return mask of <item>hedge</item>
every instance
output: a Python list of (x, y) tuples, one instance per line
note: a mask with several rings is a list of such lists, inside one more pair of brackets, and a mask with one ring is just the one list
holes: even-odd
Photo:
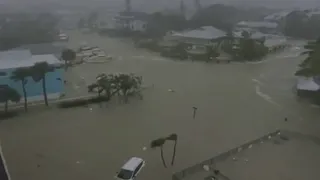
[(104, 96), (99, 96), (101, 97), (94, 97), (87, 99), (78, 99), (67, 101), (62, 102), (58, 104), (58, 107), (61, 108), (70, 108), (74, 107), (85, 106), (90, 104), (104, 102), (109, 100), (110, 99)]

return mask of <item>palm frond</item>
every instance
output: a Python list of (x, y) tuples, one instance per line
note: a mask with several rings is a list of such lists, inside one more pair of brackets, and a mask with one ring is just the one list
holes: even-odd
[(178, 135), (174, 133), (170, 135), (166, 138), (167, 140), (176, 141), (178, 137)]
[(160, 147), (164, 145), (166, 140), (165, 138), (161, 138), (151, 141), (150, 147), (153, 148)]

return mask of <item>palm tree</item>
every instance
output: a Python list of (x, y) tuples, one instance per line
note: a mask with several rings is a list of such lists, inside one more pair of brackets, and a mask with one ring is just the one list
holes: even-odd
[(165, 168), (167, 168), (164, 157), (163, 152), (163, 145), (165, 144), (166, 138), (160, 138), (152, 141), (150, 147), (154, 149), (155, 148), (160, 147), (160, 151), (161, 149), (160, 153), (163, 164)]
[(74, 51), (70, 49), (65, 49), (62, 53), (62, 58), (65, 62), (65, 69), (66, 71), (68, 67), (68, 63), (69, 63), (75, 59), (76, 58), (76, 54), (75, 51)]
[(102, 92), (104, 91), (106, 92), (106, 96), (109, 98), (111, 97), (109, 96), (111, 91), (111, 79), (108, 77), (111, 77), (104, 74), (99, 74), (96, 78), (96, 82), (88, 86), (88, 92), (92, 92), (94, 91), (98, 92), (98, 96), (100, 97)]
[(178, 136), (178, 135), (174, 133), (170, 135), (166, 138), (166, 140), (175, 141), (175, 144), (174, 145), (172, 158), (171, 165), (174, 165), (174, 162), (176, 154), (176, 148)]
[(13, 72), (11, 77), (10, 78), (15, 81), (18, 82), (16, 81), (21, 81), (22, 89), (23, 89), (24, 103), (24, 107), (26, 112), (28, 111), (27, 102), (27, 96), (26, 89), (25, 87), (28, 81), (27, 78), (32, 75), (30, 73), (30, 68), (24, 67), (21, 68), (18, 68), (14, 71)]
[(20, 101), (21, 97), (19, 93), (14, 89), (10, 87), (7, 85), (4, 85), (0, 86), (0, 101), (1, 103), (5, 103), (5, 108), (4, 110), (6, 114), (8, 111), (8, 102), (10, 101), (18, 103)]
[(36, 82), (42, 81), (42, 85), (43, 91), (44, 99), (46, 106), (48, 106), (48, 102), (46, 88), (46, 75), (48, 72), (52, 72), (54, 71), (54, 67), (49, 65), (47, 62), (39, 62), (37, 63), (36, 63), (32, 66), (31, 71), (33, 80)]
[(300, 69), (295, 73), (295, 75), (300, 76), (315, 76), (320, 75), (320, 60), (319, 62), (320, 54), (320, 37), (317, 41), (311, 42), (310, 42), (306, 45), (305, 46), (306, 51), (301, 54), (304, 55), (308, 55), (308, 57), (299, 65)]

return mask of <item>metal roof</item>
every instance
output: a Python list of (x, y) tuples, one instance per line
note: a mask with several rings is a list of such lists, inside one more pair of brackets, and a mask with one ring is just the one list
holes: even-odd
[(0, 52), (0, 69), (7, 69), (23, 67), (30, 67), (39, 62), (46, 62), (51, 65), (58, 65), (62, 64), (62, 62), (58, 60), (55, 56), (51, 54), (47, 55), (31, 55), (30, 51), (26, 50), (22, 50), (18, 51), (19, 50), (14, 50), (12, 51)]
[(226, 36), (226, 32), (223, 31), (218, 29), (211, 26), (206, 26), (193, 30), (179, 33), (175, 33), (171, 35), (177, 37), (191, 38), (206, 39), (210, 40), (220, 38)]
[(242, 21), (238, 23), (237, 22), (237, 26), (244, 26), (254, 28), (277, 28), (278, 24), (276, 23), (271, 22), (257, 21)]

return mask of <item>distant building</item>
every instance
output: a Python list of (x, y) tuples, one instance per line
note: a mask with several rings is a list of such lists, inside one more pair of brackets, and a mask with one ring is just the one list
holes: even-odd
[[(58, 60), (55, 56), (51, 54), (41, 55), (32, 55), (29, 50), (14, 50), (10, 51), (0, 52), (0, 85), (7, 85), (14, 89), (18, 91), (21, 96), (23, 96), (23, 94), (21, 82), (16, 82), (10, 79), (12, 72), (18, 68), (25, 67), (32, 67), (35, 63), (40, 62), (46, 62), (50, 65), (56, 67), (55, 72), (50, 72), (46, 74), (46, 88), (48, 96), (48, 99), (56, 99), (60, 97), (64, 90), (64, 70), (60, 68), (62, 63), (62, 62)], [(43, 100), (43, 91), (41, 82), (35, 82), (30, 76), (27, 80), (26, 88), (29, 103), (31, 101)]]
[(234, 29), (237, 30), (242, 30), (251, 29), (262, 32), (263, 33), (277, 33), (278, 29), (278, 24), (274, 22), (254, 21), (242, 21), (238, 23), (237, 23)]
[(117, 30), (125, 30), (135, 32), (145, 32), (147, 27), (147, 24), (149, 16), (148, 14), (141, 12), (122, 12), (118, 14), (120, 15), (114, 17), (114, 28)]
[(264, 16), (264, 21), (271, 22), (279, 22), (285, 19), (288, 14), (292, 12), (293, 11), (283, 11), (275, 13), (269, 15), (265, 17)]
[(204, 26), (202, 27), (197, 29), (186, 31), (180, 32), (176, 32), (172, 33), (171, 38), (171, 39), (175, 39), (181, 42), (197, 45), (208, 45), (213, 43), (213, 41), (224, 37), (226, 36), (226, 32), (223, 31), (211, 26)]

